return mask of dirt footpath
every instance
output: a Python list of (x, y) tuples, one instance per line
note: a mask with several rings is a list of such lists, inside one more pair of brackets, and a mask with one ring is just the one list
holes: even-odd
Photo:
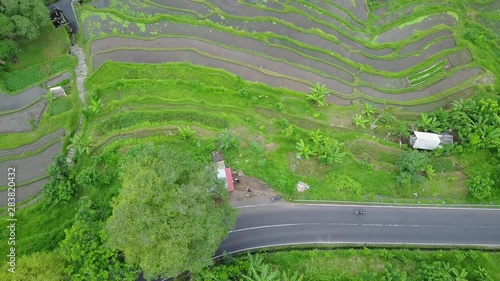
[[(275, 203), (270, 199), (274, 196), (280, 195), (275, 191), (270, 188), (267, 184), (256, 178), (244, 175), (242, 171), (233, 171), (233, 179), (239, 178), (239, 182), (234, 182), (234, 191), (230, 192), (230, 197), (229, 199), (231, 204), (236, 207), (252, 205), (270, 204)], [(246, 191), (248, 187), (250, 191)]]

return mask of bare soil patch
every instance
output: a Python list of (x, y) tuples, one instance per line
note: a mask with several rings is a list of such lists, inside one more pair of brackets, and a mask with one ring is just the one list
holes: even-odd
[[(42, 191), (44, 185), (47, 181), (49, 179), (41, 179), (41, 180), (22, 186), (16, 186), (16, 203), (19, 203), (28, 199), (36, 195)], [(3, 190), (5, 191), (0, 191), (0, 207), (7, 206), (8, 202), (8, 190)]]
[[(106, 53), (102, 53), (94, 56), (94, 69), (97, 69), (104, 61), (108, 60), (124, 62), (147, 63), (182, 62), (190, 62), (194, 64), (210, 67), (223, 69), (241, 77), (246, 80), (259, 82), (276, 87), (282, 87), (301, 92), (305, 92), (309, 91), (309, 85), (290, 79), (278, 76), (270, 71), (265, 72), (229, 62), (208, 57), (192, 51), (158, 51), (136, 50), (117, 50)], [(269, 67), (275, 68), (278, 66), (269, 61), (259, 60)], [(248, 55), (247, 59), (251, 62), (254, 58)], [(298, 74), (294, 77), (304, 77)], [(317, 81), (315, 78), (309, 81)], [(300, 71), (302, 74), (306, 71)], [(311, 76), (310, 74), (305, 76)]]
[[(163, 6), (168, 7), (177, 8), (194, 11), (204, 16), (209, 15), (211, 11), (207, 6), (202, 3), (193, 2), (189, 1), (181, 1), (161, 0), (151, 0), (154, 2)], [(150, 7), (153, 11), (156, 7)]]
[[(146, 40), (118, 37), (110, 37), (100, 40), (94, 41), (90, 49), (93, 54), (107, 50), (117, 48), (153, 48), (176, 47), (182, 46), (189, 47), (193, 47), (197, 49), (204, 50), (203, 46), (209, 45), (198, 38), (215, 42), (239, 49), (243, 52), (261, 53), (261, 54), (275, 58), (282, 59), (288, 62), (305, 66), (320, 71), (329, 76), (335, 76), (350, 82), (354, 80), (352, 74), (338, 67), (324, 63), (323, 62), (306, 58), (295, 52), (281, 48), (270, 46), (261, 41), (256, 40), (249, 38), (239, 37), (218, 31), (213, 30), (212, 32), (205, 28), (199, 27), (175, 25), (177, 26), (169, 26), (169, 30), (174, 33), (178, 33), (189, 34), (190, 37), (197, 37), (193, 39), (173, 38), (159, 38), (151, 40)], [(209, 43), (212, 45), (217, 46), (215, 43)]]
[(443, 99), (434, 102), (410, 106), (403, 107), (407, 110), (415, 112), (431, 112), (437, 109), (442, 108), (446, 108), (451, 105), (453, 101), (461, 99), (466, 99), (473, 95), (477, 90), (474, 86), (466, 89), (458, 91)]
[(432, 41), (438, 38), (443, 37), (442, 40), (448, 39), (446, 37), (452, 36), (452, 35), (451, 31), (447, 30), (439, 30), (429, 35), (416, 42), (412, 43), (411, 43), (402, 48), (399, 52), (400, 55), (405, 55), (409, 53), (420, 51), (423, 47)]
[(447, 89), (460, 85), (462, 82), (483, 72), (482, 68), (470, 68), (472, 69), (467, 69), (456, 72), (455, 74), (440, 81), (422, 90), (415, 91), (402, 94), (389, 94), (383, 93), (372, 88), (364, 86), (357, 88), (362, 92), (368, 95), (382, 99), (389, 100), (408, 101), (422, 98), (431, 96), (442, 92)]
[(322, 8), (328, 11), (336, 16), (348, 21), (352, 26), (356, 28), (362, 29), (365, 27), (364, 26), (356, 21), (347, 13), (343, 10), (332, 4), (328, 3), (325, 1), (317, 1), (317, 2), (313, 4), (318, 7)]
[[(16, 167), (16, 179), (17, 183), (27, 182), (28, 180), (40, 177), (44, 175), (48, 167), (52, 162), (52, 157), (61, 152), (61, 144), (62, 143), (58, 142), (44, 150), (38, 154), (26, 157), (26, 158), (12, 160), (8, 160), (0, 163), (0, 170), (7, 171), (7, 167)], [(8, 182), (7, 177), (0, 177), (0, 186), (6, 186)]]
[(43, 99), (26, 108), (12, 113), (4, 114), (0, 115), (0, 124), (2, 124), (0, 127), (0, 133), (5, 133), (24, 132), (32, 130), (32, 129), (27, 121), (32, 120), (37, 125), (47, 105), (47, 101)]
[[(242, 206), (253, 205), (268, 204), (275, 203), (270, 199), (274, 196), (280, 195), (277, 192), (270, 188), (270, 186), (257, 178), (245, 175), (242, 171), (233, 171), (233, 179), (238, 178), (239, 182), (234, 182), (234, 190), (230, 194), (229, 200), (232, 205), (236, 207)], [(250, 191), (246, 191), (248, 187)]]
[(49, 143), (57, 139), (61, 139), (65, 134), (65, 130), (62, 128), (58, 129), (58, 130), (44, 136), (43, 136), (34, 142), (17, 148), (11, 149), (0, 150), (0, 162), (2, 158), (16, 156), (21, 156), (26, 153), (40, 149)]
[[(401, 8), (400, 9), (386, 15), (374, 22), (374, 26), (376, 27), (380, 27), (387, 24), (397, 20), (411, 15), (415, 13), (415, 10), (422, 6), (437, 5), (441, 6), (445, 6), (449, 5), (449, 3), (441, 2), (428, 2), (424, 3), (421, 3), (408, 5)], [(383, 14), (387, 12), (387, 7), (384, 7), (379, 10), (383, 10)]]
[(376, 39), (376, 43), (386, 43), (400, 41), (410, 37), (418, 30), (426, 30), (440, 24), (444, 24), (449, 26), (453, 26), (457, 23), (454, 17), (446, 13), (432, 15), (419, 22), (402, 27), (395, 27), (379, 35)]
[(448, 58), (448, 60), (453, 67), (455, 67), (468, 64), (472, 62), (472, 57), (468, 49), (465, 49), (461, 51), (450, 55), (446, 58)]
[(39, 86), (35, 86), (31, 88), (18, 94), (13, 96), (0, 93), (0, 111), (10, 111), (19, 109), (34, 102), (42, 96), (46, 92), (44, 88)]

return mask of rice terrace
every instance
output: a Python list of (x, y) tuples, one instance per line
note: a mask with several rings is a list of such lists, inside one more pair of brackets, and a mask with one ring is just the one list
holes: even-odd
[[(500, 211), (500, 0), (46, 0), (14, 1), (0, 0), (0, 192), (2, 268), (0, 280), (277, 280), (500, 280), (500, 242), (487, 240), (491, 233), (500, 235), (500, 221), (487, 219)], [(377, 240), (377, 227), (410, 227), (402, 240)], [(426, 241), (431, 232), (410, 239), (422, 226), (455, 231)], [(270, 237), (267, 243), (257, 245), (256, 232)], [(460, 232), (477, 240), (458, 241)], [(311, 234), (322, 224), (326, 233)], [(353, 239), (341, 240), (342, 232)]]

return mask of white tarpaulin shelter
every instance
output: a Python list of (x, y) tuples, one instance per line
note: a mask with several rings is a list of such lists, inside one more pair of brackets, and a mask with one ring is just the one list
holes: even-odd
[(413, 144), (413, 148), (419, 149), (432, 150), (440, 146), (441, 141), (438, 134), (414, 131), (415, 137), (416, 137)]

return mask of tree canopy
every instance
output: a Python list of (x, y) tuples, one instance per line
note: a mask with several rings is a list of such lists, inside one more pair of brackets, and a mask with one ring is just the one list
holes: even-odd
[(11, 0), (0, 0), (0, 59), (4, 59), (16, 53), (17, 47), (17, 42), (19, 39), (32, 40), (39, 36), (41, 28), (50, 24), (50, 20), (49, 11), (42, 0), (31, 0), (27, 1)]
[(120, 165), (120, 176), (122, 180), (122, 189), (113, 204), (113, 213), (105, 225), (105, 229), (109, 235), (108, 245), (123, 251), (128, 262), (137, 263), (142, 270), (145, 278), (176, 276), (185, 271), (199, 272), (206, 266), (211, 264), (213, 255), (221, 241), (225, 238), (235, 222), (236, 212), (227, 201), (228, 193), (222, 181), (217, 179), (214, 167), (196, 162), (187, 153), (176, 148), (165, 146), (142, 145), (131, 148)]
[(66, 271), (72, 280), (129, 280), (131, 281), (137, 279), (133, 267), (118, 260), (118, 253), (109, 249), (103, 245), (104, 239), (100, 234), (103, 223), (98, 211), (94, 208), (91, 200), (87, 197), (81, 197), (79, 204), (79, 208), (75, 217), (75, 221), (72, 227), (65, 230), (66, 236), (60, 245), (61, 254), (66, 260)]

